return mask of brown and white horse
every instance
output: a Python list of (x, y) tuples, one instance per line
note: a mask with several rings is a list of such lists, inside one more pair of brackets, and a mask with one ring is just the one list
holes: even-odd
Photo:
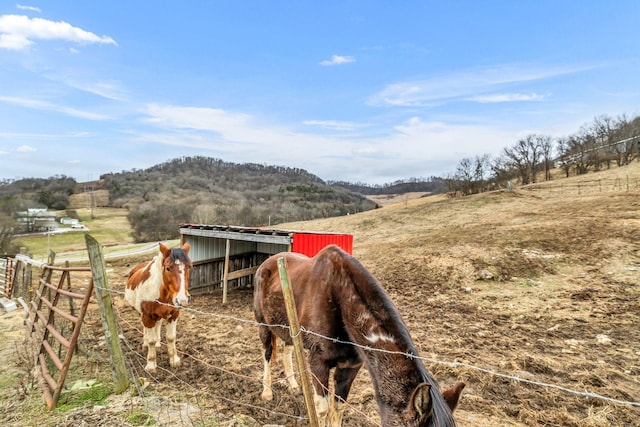
[[(383, 426), (448, 427), (456, 425), (452, 415), (465, 384), (459, 383), (449, 390), (441, 391), (436, 381), (423, 365), (407, 329), (396, 308), (379, 283), (358, 260), (333, 244), (323, 249), (313, 258), (289, 252), (273, 255), (261, 264), (255, 275), (254, 310), (264, 351), (264, 371), (262, 400), (273, 399), (271, 387), (271, 361), (276, 352), (276, 336), (285, 342), (285, 374), (293, 391), (298, 389), (292, 366), (292, 341), (287, 318), (277, 263), (279, 257), (285, 258), (305, 347), (309, 350), (309, 365), (314, 381), (314, 400), (320, 424), (336, 427), (341, 425), (344, 408), (352, 383), (364, 361), (372, 380)], [(334, 367), (335, 399), (329, 399), (329, 374)]]
[(180, 365), (180, 359), (176, 350), (176, 333), (177, 321), (181, 307), (186, 307), (191, 299), (188, 291), (189, 275), (192, 264), (188, 254), (191, 246), (186, 242), (182, 247), (168, 248), (165, 244), (159, 243), (159, 252), (152, 260), (135, 266), (129, 274), (125, 291), (125, 300), (141, 314), (141, 320), (144, 327), (143, 346), (147, 348), (147, 362), (145, 370), (152, 373), (156, 371), (156, 347), (160, 347), (162, 322), (166, 321), (166, 338), (170, 364), (173, 368)]

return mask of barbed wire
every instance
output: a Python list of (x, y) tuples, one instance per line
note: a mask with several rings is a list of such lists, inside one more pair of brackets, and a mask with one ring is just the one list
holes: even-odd
[[(298, 416), (276, 411), (263, 407), (232, 399), (205, 391), (209, 397), (257, 410), (269, 413), (273, 415), (286, 417), (297, 420), (307, 420), (307, 417)], [(186, 352), (177, 350), (181, 355), (192, 359), (208, 367), (234, 376), (253, 381), (257, 381), (256, 378), (236, 373), (211, 364)], [(161, 366), (157, 366), (157, 368), (173, 378), (180, 383), (190, 388), (195, 391), (202, 392), (202, 390), (193, 385), (181, 378), (173, 372)], [(127, 339), (124, 336), (122, 340), (131, 354), (137, 355), (137, 360), (146, 360), (146, 356), (134, 349)], [(115, 310), (121, 323), (125, 324), (142, 335), (143, 331), (124, 318), (121, 312), (116, 308)], [(156, 383), (163, 382), (157, 377), (147, 371), (145, 371)], [(145, 370), (142, 362), (137, 362), (138, 369)], [(132, 360), (129, 365), (133, 374), (134, 367)], [(136, 384), (140, 394), (142, 392), (141, 388)]]
[[(399, 351), (381, 349), (359, 344), (333, 337), (325, 336), (300, 326), (300, 332), (311, 335), (336, 343), (354, 346), (368, 352), (378, 352), (395, 355), (400, 355), (412, 359), (419, 359), (425, 362), (442, 365), (454, 368), (459, 368), (463, 367), (497, 377), (541, 387), (554, 389), (578, 396), (587, 398), (600, 400), (615, 404), (627, 406), (640, 407), (640, 402), (623, 400), (613, 398), (589, 391), (578, 391), (567, 387), (545, 382), (532, 380), (512, 375), (502, 373), (489, 369), (480, 367), (462, 362), (454, 362), (425, 357)], [(223, 319), (256, 326), (275, 327), (286, 329), (290, 329), (289, 325), (283, 324), (268, 324), (229, 315), (207, 312), (189, 307), (180, 307), (169, 304), (158, 302), (161, 304), (172, 307), (178, 308), (184, 311), (196, 314)], [(124, 294), (124, 292), (111, 289), (102, 289), (118, 294)]]

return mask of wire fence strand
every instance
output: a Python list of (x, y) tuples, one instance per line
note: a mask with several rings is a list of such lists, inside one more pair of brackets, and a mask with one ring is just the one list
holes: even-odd
[[(528, 384), (540, 387), (554, 389), (577, 396), (591, 399), (595, 399), (618, 405), (640, 407), (640, 402), (617, 399), (586, 390), (582, 391), (576, 390), (563, 386), (546, 382), (527, 379), (518, 376), (506, 374), (489, 369), (461, 362), (451, 361), (447, 361), (415, 355), (403, 352), (380, 349), (322, 335), (301, 326), (300, 332), (337, 343), (353, 346), (368, 352), (379, 352), (397, 355), (401, 355), (408, 358), (421, 360), (428, 363), (442, 365), (454, 368), (465, 368), (473, 370), (489, 375), (510, 380), (515, 382)], [(255, 326), (279, 327), (285, 329), (291, 329), (287, 324), (266, 324), (251, 320), (229, 315), (203, 311), (188, 307), (178, 307), (183, 311), (198, 315), (212, 317)], [(211, 365), (192, 355), (187, 354), (185, 355), (212, 368), (230, 374), (239, 375), (223, 368)], [(124, 295), (124, 292), (114, 290), (110, 288), (110, 292)], [(242, 377), (254, 380), (252, 377), (242, 376)], [(240, 402), (234, 402), (244, 405), (246, 405)], [(169, 306), (173, 306), (170, 304), (163, 304)], [(219, 396), (225, 400), (229, 399)], [(259, 407), (262, 411), (265, 408)], [(141, 335), (142, 331), (138, 330)]]

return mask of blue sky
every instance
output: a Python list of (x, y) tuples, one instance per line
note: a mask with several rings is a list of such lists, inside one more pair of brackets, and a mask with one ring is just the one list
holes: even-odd
[(444, 176), (453, 172), (460, 159), (485, 154), (496, 155), (530, 133), (565, 137), (599, 116), (640, 115), (640, 0), (594, 1), (332, 1), (95, 1), (78, 0), (13, 2), (0, 0), (0, 179), (68, 175), (80, 182), (96, 179), (103, 173), (145, 168), (181, 156), (209, 156), (236, 163), (248, 162), (302, 168), (324, 179), (381, 184), (412, 177)]

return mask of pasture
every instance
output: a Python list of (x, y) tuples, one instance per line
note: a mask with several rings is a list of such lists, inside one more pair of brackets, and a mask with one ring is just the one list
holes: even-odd
[[(354, 234), (354, 254), (381, 283), (401, 314), (425, 364), (444, 389), (460, 381), (467, 383), (454, 416), (461, 427), (534, 426), (637, 426), (640, 407), (629, 404), (640, 400), (640, 189), (585, 184), (576, 192), (570, 183), (615, 177), (632, 182), (640, 178), (640, 162), (628, 167), (541, 184), (535, 188), (493, 192), (452, 200), (441, 196), (407, 200), (361, 214), (277, 226), (290, 229), (345, 232)], [(122, 341), (130, 367), (139, 379), (139, 388), (120, 396), (111, 395), (97, 405), (87, 404), (73, 410), (45, 412), (38, 390), (25, 381), (26, 363), (17, 353), (3, 348), (2, 374), (12, 379), (2, 381), (0, 416), (3, 425), (160, 425), (221, 426), (306, 425), (304, 397), (288, 393), (280, 362), (274, 372), (274, 400), (261, 401), (262, 350), (252, 310), (252, 289), (233, 290), (226, 305), (221, 304), (221, 293), (194, 297), (188, 309), (183, 309), (178, 324), (178, 349), (182, 354), (182, 367), (170, 369), (166, 348), (158, 349), (158, 371), (153, 375), (144, 371), (146, 359), (137, 313), (122, 298), (128, 269), (141, 258), (108, 261), (108, 273), (122, 330)], [(72, 379), (96, 378), (106, 384), (110, 378), (98, 314), (93, 303), (81, 336), (82, 354), (76, 359)], [(361, 370), (353, 384), (344, 417), (345, 426), (376, 426), (380, 420), (367, 370)], [(19, 344), (7, 339), (4, 319), (0, 324), (0, 346)]]

